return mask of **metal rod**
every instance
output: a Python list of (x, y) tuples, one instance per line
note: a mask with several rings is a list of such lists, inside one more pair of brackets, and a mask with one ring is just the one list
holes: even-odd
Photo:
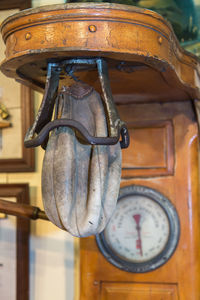
[(112, 96), (112, 92), (111, 90), (109, 77), (107, 64), (106, 61), (100, 58), (101, 59), (97, 59), (97, 67), (100, 81), (105, 103), (108, 116), (109, 126), (108, 127), (110, 136), (113, 137), (117, 136), (118, 132), (118, 129), (121, 121), (118, 113)]
[(22, 217), (34, 220), (40, 219), (49, 221), (49, 220), (44, 211), (40, 210), (40, 208), (25, 204), (11, 202), (6, 200), (0, 199), (0, 212), (7, 214), (16, 216), (18, 217)]

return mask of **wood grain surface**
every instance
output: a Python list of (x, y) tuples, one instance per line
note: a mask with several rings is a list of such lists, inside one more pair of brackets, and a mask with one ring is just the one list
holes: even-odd
[[(126, 150), (123, 154), (122, 166), (125, 166), (122, 172), (123, 179), (121, 183), (121, 187), (133, 184), (146, 186), (157, 190), (164, 195), (173, 203), (177, 210), (180, 220), (180, 239), (176, 250), (167, 263), (154, 271), (141, 274), (132, 273), (123, 271), (117, 268), (108, 262), (101, 253), (98, 248), (94, 237), (85, 238), (80, 240), (81, 246), (81, 300), (99, 299), (104, 300), (121, 300), (134, 298), (144, 300), (151, 299), (178, 300), (199, 300), (200, 291), (199, 282), (200, 258), (199, 245), (200, 241), (199, 222), (199, 179), (198, 156), (198, 128), (192, 105), (189, 101), (183, 102), (122, 105), (118, 108), (121, 116), (129, 125), (132, 121), (134, 126), (140, 119), (140, 126), (146, 133), (147, 139), (140, 139), (140, 135), (135, 135), (135, 139), (131, 139), (130, 149)], [(166, 161), (171, 160), (171, 173), (166, 172), (161, 174), (157, 173), (155, 165), (153, 165), (155, 151), (162, 156), (163, 151), (170, 154), (166, 157)], [(163, 138), (164, 131), (157, 131), (157, 143), (156, 145), (154, 133), (150, 134), (151, 128), (158, 128), (156, 124), (168, 124), (172, 123), (172, 131), (169, 139), (165, 140), (165, 146), (160, 146), (160, 142)], [(149, 162), (149, 168), (140, 165), (136, 165), (138, 153), (142, 155), (145, 160)], [(137, 153), (134, 152), (134, 142), (136, 143)], [(152, 161), (152, 168), (150, 165)]]
[[(13, 77), (22, 82), (43, 90), (46, 71), (47, 59), (58, 60), (76, 56), (99, 56), (111, 59), (110, 68), (111, 85), (118, 101), (123, 102), (123, 94), (135, 96), (131, 98), (137, 100), (155, 99), (165, 100), (185, 100), (193, 98), (200, 98), (199, 87), (199, 63), (195, 56), (184, 51), (180, 46), (170, 25), (159, 15), (151, 11), (126, 5), (102, 3), (81, 3), (76, 4), (70, 4), (47, 6), (36, 9), (30, 9), (11, 16), (2, 23), (1, 30), (6, 46), (6, 57), (1, 65), (1, 69), (6, 76)], [(88, 84), (96, 84), (97, 78), (92, 72), (82, 72), (81, 79), (85, 78)], [(121, 61), (126, 62), (125, 66), (120, 65)]]

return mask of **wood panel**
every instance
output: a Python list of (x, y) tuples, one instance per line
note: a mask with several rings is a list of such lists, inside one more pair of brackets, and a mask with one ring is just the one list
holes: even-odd
[(134, 300), (132, 299), (139, 300), (176, 300), (178, 299), (177, 286), (175, 285), (154, 284), (132, 283), (120, 283), (118, 282), (106, 283), (102, 282), (101, 287), (100, 300)]
[[(174, 145), (173, 126), (171, 121), (159, 121), (149, 120), (142, 121), (142, 115), (141, 117), (141, 121), (135, 122), (128, 122), (127, 125), (129, 130), (130, 140), (130, 146), (126, 149), (122, 151), (122, 158), (123, 156), (122, 165), (123, 170), (122, 177), (125, 178), (131, 178), (139, 176), (145, 177), (152, 176), (157, 176), (168, 175), (173, 174), (174, 166)], [(134, 105), (131, 107), (127, 105), (127, 109), (134, 110)]]
[[(120, 106), (120, 114), (123, 119), (128, 122), (137, 122), (141, 120), (144, 122), (151, 120), (172, 122), (174, 145), (174, 173), (161, 176), (156, 176), (152, 175), (145, 177), (137, 176), (133, 178), (127, 178), (122, 180), (121, 186), (125, 186), (133, 184), (146, 186), (157, 190), (169, 199), (173, 203), (177, 210), (180, 220), (180, 239), (176, 250), (167, 263), (154, 271), (141, 274), (132, 273), (123, 271), (115, 267), (106, 260), (99, 250), (94, 237), (90, 237), (85, 239), (81, 239), (81, 300), (89, 300), (98, 299), (101, 292), (101, 282), (105, 282), (109, 284), (115, 282), (118, 284), (132, 282), (132, 287), (136, 283), (151, 287), (158, 284), (170, 285), (177, 286), (177, 299), (182, 300), (199, 300), (200, 290), (200, 255), (199, 248), (200, 240), (199, 217), (200, 210), (199, 197), (198, 139), (198, 129), (192, 103), (188, 102), (177, 103), (166, 103), (161, 105), (160, 103), (127, 105)], [(148, 138), (145, 142), (151, 142)], [(115, 299), (114, 295), (111, 299)], [(126, 161), (128, 164), (128, 157)]]

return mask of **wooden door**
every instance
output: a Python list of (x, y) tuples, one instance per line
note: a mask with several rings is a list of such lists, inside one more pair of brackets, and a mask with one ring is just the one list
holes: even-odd
[(81, 239), (81, 300), (108, 300), (112, 299), (117, 300), (161, 300), (175, 299), (184, 300), (199, 300), (200, 290), (200, 256), (199, 246), (200, 242), (199, 227), (199, 195), (198, 136), (197, 122), (191, 101), (182, 102), (152, 103), (121, 105), (118, 108), (122, 119), (126, 121), (129, 128), (131, 139), (130, 147), (123, 151), (123, 165), (121, 187), (134, 184), (146, 186), (154, 189), (166, 196), (176, 208), (180, 221), (180, 239), (177, 247), (173, 255), (164, 265), (153, 271), (145, 273), (130, 273), (119, 269), (107, 261), (97, 247), (95, 237)]

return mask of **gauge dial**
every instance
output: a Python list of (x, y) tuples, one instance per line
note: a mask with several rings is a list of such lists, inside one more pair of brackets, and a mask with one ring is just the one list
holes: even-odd
[(97, 242), (100, 249), (107, 259), (112, 263), (118, 267), (133, 272), (146, 272), (154, 269), (162, 265), (170, 258), (176, 247), (179, 237), (179, 223), (178, 216), (174, 207), (169, 200), (158, 192), (149, 188), (141, 186), (132, 186), (121, 189), (118, 203), (115, 212), (105, 230), (101, 234), (97, 236)]
[(116, 254), (129, 261), (143, 262), (153, 258), (164, 249), (168, 240), (170, 230), (169, 221), (165, 212), (158, 203), (144, 196), (136, 195), (135, 197), (131, 196), (127, 196), (124, 200), (119, 202), (117, 210), (104, 233), (107, 243)]

